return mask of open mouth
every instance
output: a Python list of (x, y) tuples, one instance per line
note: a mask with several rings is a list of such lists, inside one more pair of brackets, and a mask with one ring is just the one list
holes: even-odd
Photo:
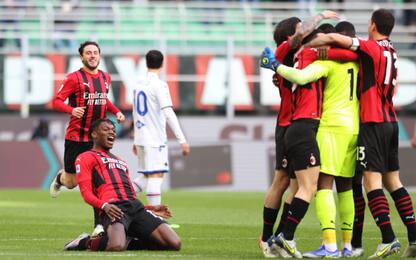
[(113, 144), (115, 140), (115, 136), (109, 136), (108, 138), (107, 136), (107, 141), (112, 144)]

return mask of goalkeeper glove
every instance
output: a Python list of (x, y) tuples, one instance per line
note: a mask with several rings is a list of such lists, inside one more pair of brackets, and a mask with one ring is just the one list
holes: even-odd
[(269, 47), (266, 47), (263, 51), (261, 57), (260, 66), (263, 68), (270, 69), (274, 71), (276, 71), (276, 70), (281, 64), (277, 61), (273, 52)]

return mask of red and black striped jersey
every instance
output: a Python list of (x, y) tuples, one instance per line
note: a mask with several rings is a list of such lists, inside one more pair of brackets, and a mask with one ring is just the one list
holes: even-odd
[[(108, 98), (108, 94), (111, 81), (109, 74), (99, 70), (97, 74), (92, 74), (81, 68), (82, 69), (69, 74), (63, 82), (58, 92), (53, 101), (53, 107), (58, 111), (71, 114), (68, 127), (66, 131), (65, 139), (80, 142), (86, 142), (90, 141), (88, 134), (90, 124), (94, 121), (100, 118), (104, 118), (107, 110), (115, 115), (121, 111), (112, 104)], [(76, 107), (85, 107), (83, 118), (77, 118), (72, 115), (72, 110)], [(69, 100), (68, 105), (64, 103), (67, 98)]]
[[(280, 107), (277, 119), (277, 124), (282, 127), (290, 125), (292, 117), (292, 83), (280, 76), (278, 76), (278, 87), (281, 100)], [(298, 49), (291, 49), (289, 41), (285, 41), (279, 45), (276, 49), (275, 54), (276, 59), (283, 64), (288, 66), (293, 67), (294, 54)]]
[[(293, 84), (293, 115), (292, 120), (304, 119), (307, 118), (320, 119), (322, 111), (322, 90), (324, 83), (325, 79), (320, 79), (317, 81), (313, 82), (300, 86)], [(310, 48), (306, 48), (301, 51), (295, 58), (295, 68), (300, 69), (304, 68), (313, 62), (317, 58), (311, 58), (313, 57), (309, 52), (316, 52)]]
[(397, 122), (397, 118), (393, 104), (393, 97), (395, 93), (395, 89), (397, 84), (397, 54), (391, 42), (387, 39), (375, 41), (376, 40), (365, 40), (354, 38), (352, 48), (356, 48), (360, 58), (360, 76), (361, 80), (359, 84), (360, 108), (360, 119), (362, 123), (373, 122)]
[(87, 203), (96, 208), (101, 209), (104, 203), (116, 202), (136, 199), (136, 195), (130, 179), (126, 162), (109, 152), (105, 151), (90, 150), (79, 155), (76, 160), (75, 164), (76, 168), (76, 176), (80, 191), (82, 196)]

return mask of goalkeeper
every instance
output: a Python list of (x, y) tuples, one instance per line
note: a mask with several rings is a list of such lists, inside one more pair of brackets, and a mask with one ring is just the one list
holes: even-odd
[[(316, 211), (321, 225), (323, 240), (323, 244), (319, 249), (303, 254), (304, 257), (316, 258), (329, 257), (339, 257), (340, 253), (337, 248), (335, 227), (336, 207), (332, 189), (335, 179), (338, 194), (343, 246), (342, 255), (346, 257), (353, 256), (351, 247), (352, 229), (354, 218), (354, 205), (351, 180), (355, 172), (356, 149), (359, 129), (359, 104), (356, 93), (357, 77), (359, 66), (357, 62), (344, 62), (325, 60), (316, 61), (301, 71), (278, 63), (274, 58), (274, 54), (270, 49), (266, 48), (263, 53), (261, 63), (262, 67), (274, 69), (278, 74), (300, 86), (316, 81), (321, 78), (327, 78), (323, 92), (323, 108), (319, 128), (316, 136), (320, 152), (321, 159), (320, 174), (318, 182), (318, 191), (316, 195)], [(346, 22), (341, 22), (344, 26), (336, 26), (338, 33), (340, 28), (345, 28)]]

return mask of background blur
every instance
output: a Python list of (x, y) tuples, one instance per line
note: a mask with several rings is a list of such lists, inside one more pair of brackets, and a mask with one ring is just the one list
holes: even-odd
[(280, 98), (268, 72), (258, 68), (258, 57), (264, 46), (274, 46), (272, 34), (275, 24), (286, 17), (295, 16), (304, 19), (326, 9), (338, 11), (342, 17), (354, 23), (359, 36), (367, 37), (367, 23), (373, 10), (381, 7), (393, 10), (396, 18), (396, 24), (391, 38), (398, 52), (399, 84), (395, 98), (395, 104), (400, 116), (400, 149), (401, 171), (405, 185), (416, 186), (413, 161), (416, 154), (408, 143), (415, 130), (416, 94), (416, 3), (412, 1), (282, 1), (278, 2), (270, 1), (108, 1), (78, 0), (73, 1), (13, 0), (1, 0), (0, 5), (0, 165), (0, 188), (40, 188), (47, 189), (57, 170), (62, 167), (63, 141), (68, 116), (51, 110), (51, 101), (66, 74), (82, 67), (77, 50), (80, 42), (92, 39), (100, 44), (102, 56), (100, 68), (112, 76), (111, 99), (129, 118), (125, 124), (117, 126), (120, 139), (115, 145), (114, 153), (128, 160), (131, 174), (135, 174), (137, 163), (131, 151), (131, 112), (132, 90), (138, 76), (146, 72), (143, 55), (150, 49), (159, 49), (165, 54), (166, 60), (163, 78), (168, 82), (174, 105), (185, 133), (192, 147), (191, 156), (185, 159), (181, 157), (179, 148), (170, 133), (170, 160), (172, 173), (166, 177), (165, 188), (182, 188), (202, 190), (265, 190), (271, 181), (274, 167), (274, 131)]

